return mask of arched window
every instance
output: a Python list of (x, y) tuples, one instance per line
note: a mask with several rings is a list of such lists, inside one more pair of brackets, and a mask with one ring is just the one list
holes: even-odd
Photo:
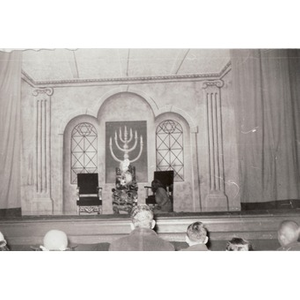
[(156, 130), (156, 152), (157, 170), (159, 171), (174, 170), (174, 181), (184, 181), (184, 171), (183, 148), (183, 131), (181, 125), (177, 122), (173, 120), (165, 120), (159, 124)]
[(89, 123), (85, 122), (77, 125), (73, 130), (71, 136), (71, 184), (77, 184), (77, 173), (97, 173), (97, 132), (94, 126)]

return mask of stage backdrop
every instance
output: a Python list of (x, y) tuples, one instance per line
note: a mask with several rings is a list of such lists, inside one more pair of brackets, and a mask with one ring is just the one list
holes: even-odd
[[(112, 150), (116, 158), (120, 160), (124, 160), (124, 152), (120, 150), (116, 144), (115, 140), (115, 136), (117, 137), (117, 141), (120, 148), (124, 148), (125, 128), (126, 128), (128, 136), (129, 141), (132, 132), (132, 138), (128, 145), (128, 149), (135, 148), (129, 152), (129, 159), (130, 161), (134, 160), (138, 157), (140, 152), (140, 148), (142, 147), (142, 152), (138, 160), (130, 164), (136, 167), (136, 178), (137, 182), (148, 182), (147, 169), (147, 121), (128, 121), (124, 122), (106, 122), (106, 183), (114, 183), (116, 174), (116, 167), (119, 167), (119, 161), (116, 161), (112, 155), (110, 149), (110, 142), (111, 140)], [(135, 147), (136, 138), (135, 138), (137, 135), (137, 142)], [(143, 144), (141, 147), (141, 136)]]
[(21, 189), (20, 176), (21, 164), (22, 130), (20, 125), (21, 115), (21, 77), (22, 55), (22, 51), (14, 51), (10, 53), (0, 52), (0, 137), (0, 163), (1, 167), (0, 178), (0, 209), (19, 209), (21, 206)]
[(297, 48), (293, 50), (285, 49), (235, 49), (231, 51), (233, 98), (236, 114), (238, 144), (239, 150), (240, 180), (241, 185), (240, 192), (242, 202), (266, 202), (278, 200), (300, 199), (300, 149), (299, 145), (300, 135), (300, 122), (299, 118), (300, 112), (299, 98), (300, 92), (300, 52)]

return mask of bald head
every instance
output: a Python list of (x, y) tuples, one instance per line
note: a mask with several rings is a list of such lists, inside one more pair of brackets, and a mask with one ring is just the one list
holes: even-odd
[(280, 225), (278, 232), (278, 240), (281, 245), (281, 246), (285, 246), (291, 243), (297, 242), (297, 241), (299, 237), (300, 229), (299, 225), (295, 222), (293, 221), (283, 221)]

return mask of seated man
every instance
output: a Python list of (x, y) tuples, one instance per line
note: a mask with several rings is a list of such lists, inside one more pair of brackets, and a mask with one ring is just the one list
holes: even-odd
[(183, 251), (209, 251), (206, 245), (208, 241), (207, 230), (202, 222), (194, 222), (188, 226), (186, 236), (186, 241), (189, 246), (190, 247), (180, 250)]
[(300, 228), (298, 224), (296, 222), (292, 221), (283, 221), (280, 225), (280, 226), (278, 230), (278, 240), (281, 246), (281, 247), (276, 250), (281, 251), (299, 251), (300, 249), (300, 242), (298, 241), (300, 232)]
[(109, 251), (175, 251), (174, 246), (170, 243), (162, 239), (152, 230), (155, 226), (155, 222), (153, 219), (153, 213), (147, 204), (140, 204), (133, 208), (131, 215), (131, 227), (132, 231), (128, 236), (121, 238), (115, 241), (110, 244)]
[(157, 205), (156, 205), (154, 209), (154, 213), (161, 212), (172, 212), (173, 210), (172, 203), (170, 199), (166, 190), (163, 185), (159, 180), (155, 179), (156, 180), (153, 180), (151, 184), (151, 188), (153, 192), (155, 195), (155, 200)]
[(252, 251), (253, 249), (253, 248), (250, 242), (242, 238), (234, 237), (236, 238), (232, 238), (229, 242), (228, 241), (226, 247), (226, 251)]

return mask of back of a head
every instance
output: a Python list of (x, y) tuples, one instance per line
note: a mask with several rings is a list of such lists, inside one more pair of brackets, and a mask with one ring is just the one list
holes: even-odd
[(7, 247), (7, 243), (5, 239), (3, 234), (2, 233), (1, 231), (0, 234), (0, 251), (6, 251), (10, 249)]
[(152, 228), (153, 220), (153, 213), (149, 206), (145, 204), (140, 204), (133, 208), (133, 209), (131, 213), (131, 219), (133, 224), (135, 228), (147, 228), (151, 229)]
[(187, 229), (187, 236), (191, 242), (200, 243), (205, 243), (206, 240), (207, 242), (207, 230), (202, 222), (195, 222), (191, 224), (190, 224)]
[(0, 242), (5, 241), (4, 234), (3, 236), (2, 232), (0, 232)]
[(251, 243), (249, 241), (245, 240), (242, 238), (233, 238), (227, 243), (226, 247), (226, 251), (249, 251), (253, 250), (252, 247)]
[(68, 239), (66, 233), (62, 231), (58, 230), (49, 230), (45, 235), (43, 241), (43, 246), (41, 247), (43, 250), (54, 251), (62, 251), (67, 250), (68, 244)]
[(292, 221), (283, 221), (280, 225), (278, 231), (278, 240), (281, 245), (281, 246), (285, 246), (291, 243), (297, 242), (299, 237), (300, 229), (299, 225), (296, 222)]

